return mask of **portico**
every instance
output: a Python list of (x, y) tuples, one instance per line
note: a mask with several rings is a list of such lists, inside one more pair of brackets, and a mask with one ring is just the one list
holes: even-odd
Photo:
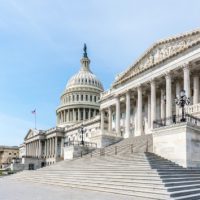
[[(191, 104), (186, 108), (186, 112), (191, 114), (200, 115), (199, 96), (199, 85), (200, 63), (200, 49), (191, 46), (192, 43), (199, 45), (197, 35), (199, 38), (200, 32), (196, 32), (188, 36), (179, 37), (157, 43), (141, 58), (125, 72), (120, 75), (114, 83), (111, 89), (103, 93), (101, 97), (101, 110), (108, 112), (109, 119), (108, 122), (108, 132), (114, 132), (117, 136), (121, 136), (125, 138), (133, 136), (138, 136), (144, 134), (152, 133), (155, 120), (168, 119), (175, 115), (179, 115), (179, 109), (176, 105), (174, 99), (179, 95), (181, 90), (184, 89), (187, 97), (191, 99)], [(111, 115), (115, 116), (112, 121), (111, 120)], [(101, 127), (105, 132), (103, 125)], [(179, 44), (183, 46), (175, 46)], [(169, 50), (173, 47), (173, 51)], [(170, 123), (169, 119), (166, 123)]]

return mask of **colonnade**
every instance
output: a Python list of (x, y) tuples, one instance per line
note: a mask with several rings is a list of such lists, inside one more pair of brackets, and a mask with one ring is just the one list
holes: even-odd
[(34, 141), (33, 141), (29, 143), (26, 144), (26, 155), (29, 156), (36, 157), (40, 157), (42, 154), (42, 149), (41, 140), (36, 140)]
[(38, 157), (44, 156), (45, 157), (57, 157), (58, 153), (58, 137), (51, 137), (41, 141), (43, 140), (36, 140), (26, 144), (26, 154), (27, 156)]
[(59, 111), (58, 115), (57, 119), (58, 117), (58, 122), (59, 124), (62, 123), (74, 122), (78, 122), (82, 120), (85, 120), (90, 119), (98, 114), (98, 109), (86, 108), (71, 108), (73, 109), (68, 109), (60, 111)]
[[(115, 131), (118, 136), (121, 136), (120, 118), (121, 114), (121, 104), (125, 104), (125, 119), (124, 136), (125, 138), (130, 136), (131, 112), (131, 106), (134, 113), (134, 136), (145, 134), (145, 131), (147, 130), (151, 131), (154, 127), (154, 120), (172, 117), (173, 114), (179, 114), (179, 108), (175, 104), (174, 99), (180, 95), (181, 89), (184, 89), (187, 97), (191, 98), (191, 84), (193, 86), (193, 104), (199, 104), (199, 77), (198, 73), (192, 73), (195, 74), (191, 76), (191, 72), (190, 66), (188, 64), (184, 64), (181, 70), (177, 77), (177, 74), (175, 80), (174, 76), (174, 72), (168, 72), (161, 76), (150, 80), (148, 83), (141, 84), (127, 91), (123, 91), (122, 93), (115, 96), (115, 103), (101, 110), (101, 128), (102, 134), (104, 131), (104, 113), (108, 111), (108, 132), (112, 132), (112, 117), (113, 111), (115, 114)], [(144, 130), (144, 116), (146, 116), (148, 129)], [(190, 84), (191, 77), (193, 78), (193, 82), (194, 83)], [(181, 78), (181, 71), (183, 75)]]

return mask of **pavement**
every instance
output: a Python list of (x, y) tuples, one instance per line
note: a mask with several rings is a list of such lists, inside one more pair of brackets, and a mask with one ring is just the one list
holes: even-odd
[(144, 200), (143, 198), (133, 197), (113, 194), (111, 193), (98, 192), (94, 191), (69, 188), (59, 186), (51, 185), (47, 185), (39, 183), (34, 183), (22, 181), (18, 181), (12, 180), (8, 177), (3, 177), (5, 178), (0, 178), (0, 200), (91, 200)]

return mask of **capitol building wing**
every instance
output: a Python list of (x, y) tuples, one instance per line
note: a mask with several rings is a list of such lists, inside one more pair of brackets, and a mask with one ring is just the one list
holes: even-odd
[[(152, 133), (156, 120), (166, 119), (176, 115), (180, 115), (180, 108), (175, 103), (175, 98), (179, 96), (182, 89), (184, 89), (188, 98), (190, 98), (191, 104), (185, 108), (187, 113), (196, 116), (200, 116), (199, 91), (200, 57), (200, 31), (199, 30), (159, 41), (146, 51), (144, 55), (140, 58), (124, 72), (117, 77), (111, 88), (107, 91), (102, 93), (101, 98), (101, 107), (102, 131), (114, 132), (119, 136), (126, 138), (136, 136)], [(105, 113), (109, 113), (108, 128), (106, 131), (103, 125), (103, 121)], [(113, 115), (116, 121), (113, 124)]]
[[(103, 87), (101, 83), (91, 71), (90, 66), (90, 61), (87, 55), (87, 48), (85, 44), (84, 48), (84, 52), (81, 62), (81, 67), (78, 73), (73, 76), (68, 82), (65, 89), (60, 98), (60, 104), (56, 111), (57, 121), (56, 127), (48, 130), (30, 130), (25, 139), (24, 143), (25, 153), (24, 158), (30, 159), (35, 156), (47, 165), (51, 164), (63, 159), (67, 158), (66, 144), (78, 142), (82, 139), (89, 144), (95, 144), (97, 148), (101, 148), (126, 138), (151, 135), (153, 142), (152, 152), (157, 154), (175, 162), (185, 167), (189, 167), (200, 166), (200, 160), (198, 156), (200, 152), (200, 119), (200, 99), (199, 88), (200, 84), (199, 80), (200, 76), (200, 29), (165, 39), (157, 42), (151, 47), (132, 65), (122, 73), (117, 76), (114, 82), (109, 90), (103, 92)], [(182, 109), (175, 102), (175, 98), (180, 98), (180, 94), (183, 89), (185, 91), (185, 95), (189, 100), (191, 104), (184, 106), (185, 119), (181, 121)], [(80, 127), (84, 128), (84, 135), (80, 136)]]

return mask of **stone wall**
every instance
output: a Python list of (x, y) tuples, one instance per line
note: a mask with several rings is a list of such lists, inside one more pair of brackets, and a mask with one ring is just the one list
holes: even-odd
[(194, 126), (191, 125), (191, 124), (183, 123), (182, 124), (178, 124), (164, 127), (160, 128), (154, 129), (153, 134), (153, 152), (180, 165), (184, 167), (199, 167), (200, 165), (200, 161), (199, 157), (200, 153), (200, 127)]

